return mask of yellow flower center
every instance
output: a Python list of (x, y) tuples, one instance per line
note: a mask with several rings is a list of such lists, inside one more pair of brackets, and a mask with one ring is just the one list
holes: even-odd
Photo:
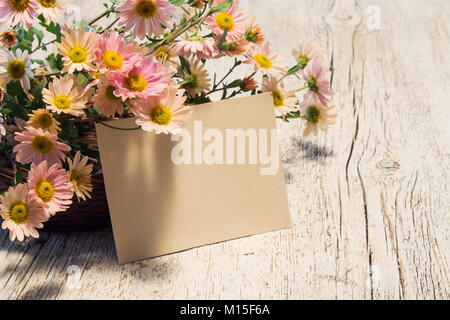
[(158, 49), (158, 50), (155, 54), (155, 55), (160, 61), (164, 63), (169, 57), (169, 52), (167, 50), (163, 49)]
[(147, 87), (148, 84), (145, 78), (142, 74), (131, 72), (128, 76), (124, 81), (127, 88), (129, 90), (133, 92), (140, 92), (144, 91)]
[(314, 124), (318, 123), (321, 117), (321, 113), (319, 109), (319, 108), (314, 105), (311, 105), (306, 109), (305, 116), (304, 116), (307, 121)]
[(300, 55), (297, 59), (299, 65), (302, 70), (306, 67), (308, 63), (308, 62), (312, 59), (307, 56), (308, 55), (302, 54), (304, 55)]
[(46, 136), (35, 136), (31, 141), (31, 145), (34, 151), (35, 151), (42, 154), (47, 154), (53, 151), (53, 142)]
[(109, 85), (105, 88), (105, 90), (104, 94), (106, 98), (112, 101), (116, 101), (120, 100), (120, 98), (115, 96), (114, 93), (114, 91), (117, 89), (113, 86)]
[(38, 117), (37, 122), (41, 128), (46, 129), (48, 129), (52, 124), (52, 119), (51, 115), (47, 113), (43, 113)]
[(29, 216), (29, 208), (27, 204), (25, 202), (21, 201), (17, 201), (10, 206), (9, 211), (9, 219), (15, 223), (16, 224), (21, 224), (27, 221), (27, 220)]
[(74, 167), (71, 172), (70, 181), (78, 186), (79, 185), (81, 180), (81, 176), (80, 172), (76, 169)]
[(134, 8), (136, 12), (140, 17), (145, 18), (150, 18), (154, 16), (157, 12), (158, 8), (157, 4), (154, 1), (150, 0), (140, 0), (135, 4)]
[(306, 82), (308, 86), (309, 89), (313, 92), (317, 93), (319, 90), (319, 88), (317, 84), (317, 80), (315, 76), (313, 75), (311, 75), (310, 78), (308, 78)]
[(45, 179), (42, 179), (37, 182), (35, 187), (34, 190), (36, 195), (41, 201), (45, 203), (50, 201), (52, 200), (55, 193), (55, 189), (53, 185), (49, 180)]
[(253, 55), (253, 58), (258, 65), (262, 68), (269, 69), (272, 67), (272, 61), (266, 56), (260, 53)]
[(172, 113), (170, 109), (163, 106), (156, 106), (156, 107), (152, 109), (150, 114), (149, 115), (152, 121), (156, 124), (164, 126), (169, 124), (172, 118)]
[(106, 75), (100, 72), (94, 72), (93, 71), (92, 76), (94, 79), (99, 79), (100, 77)]
[(234, 30), (234, 21), (231, 15), (225, 12), (224, 12), (217, 14), (215, 21), (216, 25), (222, 30), (228, 29), (228, 31), (230, 31)]
[(25, 74), (25, 65), (23, 61), (16, 59), (12, 60), (11, 60), (7, 66), (7, 71), (10, 76), (15, 80), (18, 80), (22, 78)]
[(10, 5), (11, 9), (15, 10), (16, 11), (20, 11), (20, 12), (24, 11), (28, 8), (30, 1), (31, 0), (9, 0)]
[(41, 0), (40, 2), (42, 7), (49, 8), (54, 8), (56, 5), (56, 0)]
[(66, 95), (64, 94), (60, 94), (54, 98), (53, 104), (59, 109), (63, 110), (70, 109), (72, 102), (70, 98)]
[(75, 63), (81, 63), (85, 62), (88, 56), (88, 53), (86, 49), (82, 47), (77, 45), (72, 48), (69, 53), (69, 58)]
[(275, 106), (276, 107), (280, 107), (284, 105), (284, 97), (282, 93), (279, 90), (275, 89), (276, 90), (272, 90), (273, 101)]
[(102, 58), (102, 62), (105, 67), (109, 70), (119, 70), (122, 68), (123, 64), (123, 60), (122, 58), (116, 51), (112, 50), (108, 50), (103, 53)]

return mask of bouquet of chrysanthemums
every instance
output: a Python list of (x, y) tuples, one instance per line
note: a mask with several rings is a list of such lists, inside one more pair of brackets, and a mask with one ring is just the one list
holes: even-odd
[[(101, 170), (96, 144), (79, 138), (87, 127), (111, 118), (133, 117), (138, 128), (156, 134), (175, 134), (182, 128), (194, 105), (211, 101), (212, 97), (227, 99), (243, 94), (272, 93), (275, 111), (282, 120), (301, 119), (305, 121), (304, 135), (314, 134), (334, 123), (335, 114), (330, 90), (329, 69), (323, 51), (311, 42), (301, 44), (294, 50), (295, 64), (289, 68), (284, 67), (280, 54), (272, 52), (259, 25), (242, 11), (238, 0), (111, 0), (104, 4), (106, 10), (92, 21), (84, 21), (74, 6), (68, 6), (64, 0), (0, 0), (0, 21), (6, 25), (0, 36), (0, 123), (1, 143), (0, 158), (14, 170), (14, 177), (8, 190), (0, 190), (0, 213), (3, 219), (2, 228), (10, 230), (10, 239), (23, 240), (27, 236), (38, 237), (37, 228), (57, 213), (68, 209), (74, 201), (83, 201), (92, 196), (92, 174)], [(233, 62), (228, 73), (218, 77), (214, 71), (206, 69), (209, 61), (226, 57)], [(281, 81), (290, 76), (298, 78), (299, 88), (286, 89)], [(245, 77), (237, 76), (237, 69), (245, 64), (252, 65)], [(102, 19), (107, 19), (108, 23), (100, 24)]]

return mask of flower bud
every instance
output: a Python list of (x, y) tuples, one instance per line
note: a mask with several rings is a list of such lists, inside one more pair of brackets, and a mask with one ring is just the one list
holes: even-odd
[(1, 33), (0, 37), (0, 41), (3, 46), (10, 48), (14, 46), (16, 42), (17, 38), (17, 35), (15, 31), (13, 30), (8, 30)]

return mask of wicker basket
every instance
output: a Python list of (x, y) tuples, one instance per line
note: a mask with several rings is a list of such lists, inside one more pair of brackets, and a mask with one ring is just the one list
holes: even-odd
[[(54, 216), (50, 218), (48, 222), (44, 223), (44, 231), (64, 232), (87, 231), (101, 229), (109, 227), (111, 225), (110, 220), (104, 185), (103, 177), (100, 173), (92, 176), (92, 186), (93, 184), (92, 198), (85, 201), (78, 202), (75, 198), (73, 203), (67, 211), (58, 213)], [(12, 169), (1, 167), (0, 170), (0, 190), (4, 191), (10, 186), (14, 176), (14, 173)]]
[[(50, 218), (48, 222), (44, 223), (44, 230), (55, 232), (72, 232), (96, 230), (106, 228), (111, 225), (103, 178), (103, 174), (92, 174), (92, 182), (93, 190), (91, 194), (92, 198), (85, 201), (78, 202), (75, 196), (71, 206), (67, 211), (58, 213), (54, 216)], [(14, 177), (14, 170), (5, 155), (0, 153), (0, 193), (6, 190), (10, 187)], [(80, 139), (88, 143), (92, 148), (97, 148), (97, 140), (94, 125), (85, 123), (88, 128)], [(27, 174), (25, 171), (24, 178)]]

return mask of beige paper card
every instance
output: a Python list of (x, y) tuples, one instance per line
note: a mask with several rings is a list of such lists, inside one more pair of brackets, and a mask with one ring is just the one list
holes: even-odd
[[(119, 262), (124, 263), (167, 254), (209, 244), (289, 227), (291, 225), (285, 185), (278, 144), (272, 98), (269, 93), (254, 96), (217, 102), (196, 106), (186, 124), (185, 131), (178, 136), (158, 135), (140, 130), (128, 131), (113, 129), (102, 124), (97, 124), (98, 141), (109, 207)], [(136, 128), (133, 118), (107, 122), (112, 126), (123, 128)]]

